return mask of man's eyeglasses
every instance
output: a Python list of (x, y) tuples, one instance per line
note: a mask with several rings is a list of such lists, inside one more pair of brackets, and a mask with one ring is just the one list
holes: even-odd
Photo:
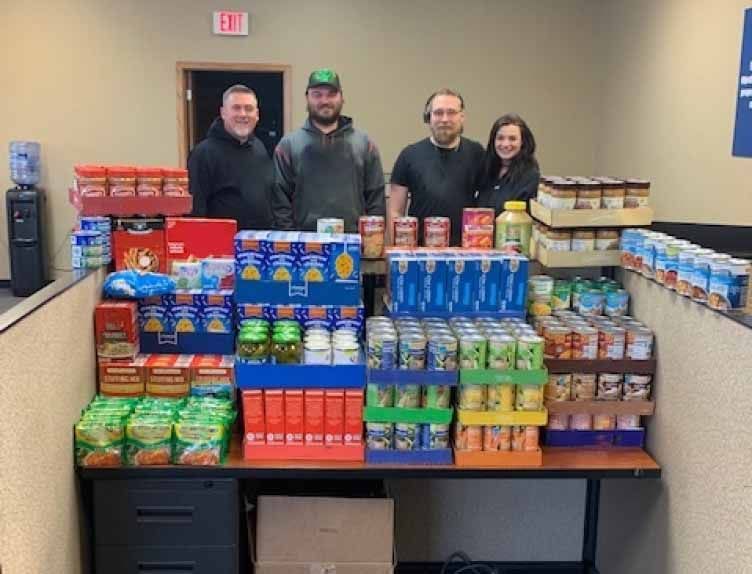
[(432, 117), (437, 118), (448, 117), (446, 118), (452, 119), (456, 117), (462, 110), (450, 109), (445, 110), (443, 109), (432, 109), (431, 112)]

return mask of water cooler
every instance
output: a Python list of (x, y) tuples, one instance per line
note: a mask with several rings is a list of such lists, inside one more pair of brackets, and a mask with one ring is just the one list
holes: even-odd
[(10, 142), (10, 155), (11, 177), (18, 186), (6, 191), (6, 208), (11, 280), (11, 288), (14, 296), (29, 296), (47, 284), (47, 256), (45, 246), (44, 228), (45, 196), (43, 190), (36, 188), (39, 178), (39, 144), (32, 142)]

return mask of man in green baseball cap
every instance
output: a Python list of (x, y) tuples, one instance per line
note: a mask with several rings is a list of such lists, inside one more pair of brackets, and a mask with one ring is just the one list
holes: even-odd
[(344, 101), (340, 79), (336, 72), (327, 68), (314, 70), (310, 75), (305, 93), (308, 117), (303, 127), (285, 136), (278, 145), (274, 153), (275, 182), (272, 198), (272, 205), (276, 229), (316, 230), (319, 218), (339, 218), (344, 220), (346, 232), (357, 233), (358, 217), (365, 215), (385, 215), (383, 170), (378, 150), (373, 142), (365, 133), (355, 129), (351, 118), (341, 115)]

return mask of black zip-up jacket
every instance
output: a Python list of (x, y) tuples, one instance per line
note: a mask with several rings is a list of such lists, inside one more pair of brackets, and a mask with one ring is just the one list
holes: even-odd
[(357, 233), (358, 218), (362, 215), (385, 215), (384, 184), (383, 171), (378, 149), (366, 134), (353, 128), (351, 117), (341, 116), (338, 128), (330, 134), (324, 134), (308, 119), (301, 128), (285, 136), (278, 145), (274, 154), (275, 180), (272, 195), (272, 203), (275, 225), (279, 229), (316, 230), (318, 218), (340, 218), (344, 220), (346, 232)]
[(239, 229), (272, 229), (273, 219), (270, 204), (271, 187), (273, 183), (273, 164), (262, 142), (252, 136), (243, 144), (226, 131), (221, 118), (217, 118), (212, 124), (205, 139), (192, 150), (188, 160), (190, 191), (193, 196), (193, 215), (202, 217), (236, 219)]

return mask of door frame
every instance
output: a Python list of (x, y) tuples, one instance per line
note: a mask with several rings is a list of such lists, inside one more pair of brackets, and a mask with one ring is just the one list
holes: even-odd
[(243, 72), (275, 72), (282, 73), (283, 81), (283, 134), (288, 133), (292, 127), (292, 66), (281, 64), (237, 63), (181, 61), (176, 63), (177, 85), (176, 95), (177, 101), (177, 121), (178, 155), (180, 167), (186, 167), (188, 150), (190, 145), (188, 128), (189, 116), (188, 101), (186, 97), (190, 73), (196, 71)]

